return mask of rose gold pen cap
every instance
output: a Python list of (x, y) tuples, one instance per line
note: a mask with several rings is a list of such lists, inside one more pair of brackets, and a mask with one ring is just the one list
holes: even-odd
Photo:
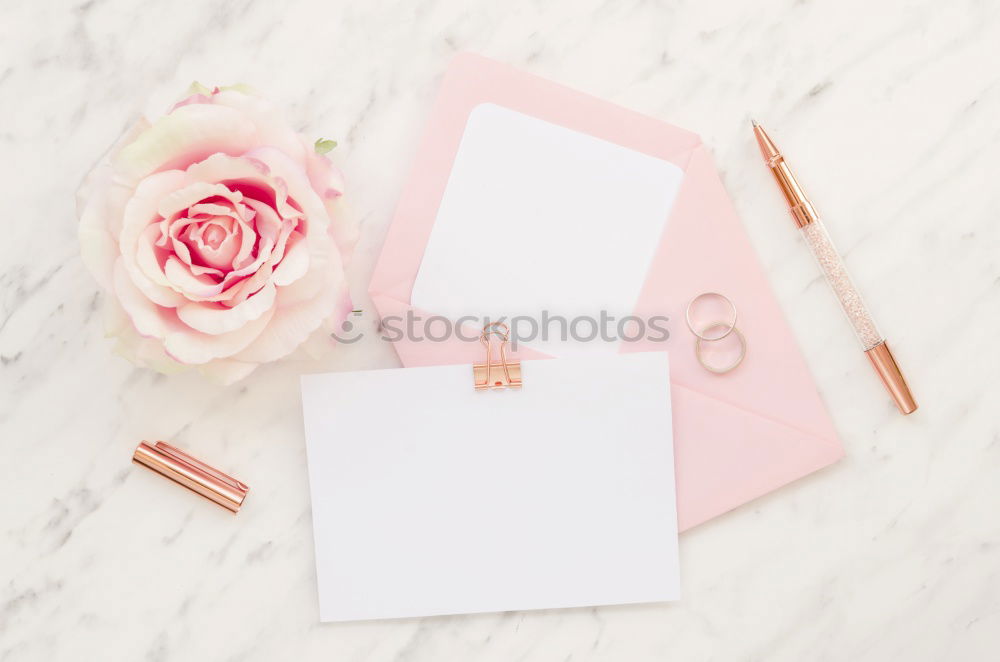
[(883, 341), (865, 352), (885, 387), (893, 398), (902, 415), (909, 414), (916, 410), (918, 406), (898, 365), (895, 360), (893, 355), (886, 342)]
[(234, 512), (239, 510), (249, 490), (247, 485), (221, 472), (172, 446), (158, 440), (153, 446), (143, 440), (134, 451), (133, 461), (143, 465)]

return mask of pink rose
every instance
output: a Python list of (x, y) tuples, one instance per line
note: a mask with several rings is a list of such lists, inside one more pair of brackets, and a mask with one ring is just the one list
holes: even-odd
[(332, 344), (329, 331), (344, 320), (351, 307), (343, 266), (355, 239), (348, 227), (339, 208), (343, 187), (340, 173), (302, 136), (290, 129), (273, 107), (260, 98), (233, 88), (212, 91), (202, 88), (152, 124), (143, 120), (131, 129), (87, 177), (81, 190), (79, 237), (84, 261), (108, 293), (109, 334), (119, 337), (118, 350), (136, 363), (168, 373), (191, 365), (226, 384), (242, 378), (260, 364), (285, 357), (309, 340), (314, 344)]

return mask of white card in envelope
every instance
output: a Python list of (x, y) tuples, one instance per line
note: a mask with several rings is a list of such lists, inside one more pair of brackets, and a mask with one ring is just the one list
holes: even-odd
[(459, 365), (303, 376), (302, 385), (321, 620), (340, 621), (674, 600), (679, 594), (675, 492), (667, 355), (657, 352), (522, 362), (523, 389), (475, 392), (471, 366)]
[[(597, 317), (602, 309), (620, 319), (632, 312), (683, 178), (682, 170), (668, 161), (493, 104), (481, 104), (471, 111), (412, 291), (411, 301), (414, 307), (456, 320), (467, 315), (486, 317), (525, 315), (538, 319), (544, 311), (570, 319), (582, 315)], [(528, 343), (552, 351), (554, 344)], [(616, 352), (614, 344), (603, 347)]]

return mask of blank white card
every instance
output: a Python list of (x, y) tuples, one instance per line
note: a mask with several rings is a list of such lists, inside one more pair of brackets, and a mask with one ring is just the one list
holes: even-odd
[[(480, 104), (469, 116), (411, 294), (411, 303), (418, 309), (454, 320), (467, 315), (486, 317), (526, 315), (538, 319), (543, 311), (569, 319), (579, 316), (598, 317), (602, 309), (619, 319), (632, 313), (683, 179), (683, 171), (671, 162), (494, 104)], [(558, 357), (582, 351), (615, 353), (620, 348), (614, 343), (592, 342), (584, 345), (563, 340), (536, 341), (529, 344)]]
[(465, 365), (308, 375), (302, 381), (321, 621), (342, 621), (495, 611), (668, 601), (680, 597), (668, 365), (665, 352), (523, 362), (523, 389), (474, 392), (471, 366)]

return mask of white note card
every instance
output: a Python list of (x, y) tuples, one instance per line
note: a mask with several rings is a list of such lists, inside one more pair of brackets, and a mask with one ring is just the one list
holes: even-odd
[(301, 379), (314, 530), (321, 621), (347, 621), (466, 613), (669, 601), (679, 598), (677, 534), (668, 364), (665, 352), (522, 362), (523, 389), (475, 392), (471, 366), (464, 365), (308, 375)]
[[(684, 171), (671, 162), (493, 104), (480, 104), (470, 113), (410, 297), (414, 307), (455, 321), (466, 315), (486, 317), (525, 315), (538, 319), (544, 311), (570, 320), (578, 316), (598, 316), (603, 309), (619, 319), (632, 313), (681, 185)], [(617, 343), (576, 343), (551, 339), (530, 344), (556, 356), (582, 350), (616, 353)]]

